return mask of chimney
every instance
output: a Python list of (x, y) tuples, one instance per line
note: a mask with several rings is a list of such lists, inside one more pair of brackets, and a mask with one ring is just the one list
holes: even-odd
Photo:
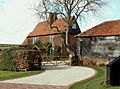
[(57, 13), (54, 13), (50, 12), (49, 15), (48, 21), (50, 24), (51, 25), (57, 18)]

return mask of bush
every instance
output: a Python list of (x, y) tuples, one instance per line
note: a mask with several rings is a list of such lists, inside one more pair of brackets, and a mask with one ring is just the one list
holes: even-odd
[(12, 59), (10, 55), (5, 56), (4, 58), (0, 63), (0, 70), (2, 70), (15, 71), (16, 70), (16, 66), (14, 61)]
[(50, 55), (51, 47), (52, 49), (52, 43), (48, 42), (46, 42), (42, 45), (44, 45), (46, 54), (49, 55)]
[(16, 71), (16, 62), (12, 59), (12, 55), (14, 51), (19, 50), (24, 48), (13, 47), (13, 48), (3, 50), (2, 53), (2, 57), (0, 63), (0, 70), (14, 71)]
[(33, 44), (38, 47), (42, 46), (42, 43), (39, 41), (37, 41)]
[(52, 53), (53, 53), (54, 56), (60, 56), (61, 54), (61, 46), (58, 45), (56, 46), (55, 47)]
[(40, 52), (36, 50), (18, 50), (14, 52), (12, 56), (14, 58), (12, 59), (16, 61), (16, 66), (17, 70), (21, 70), (19, 71), (25, 70), (29, 70), (40, 69), (41, 68), (41, 64), (42, 58), (41, 60)]

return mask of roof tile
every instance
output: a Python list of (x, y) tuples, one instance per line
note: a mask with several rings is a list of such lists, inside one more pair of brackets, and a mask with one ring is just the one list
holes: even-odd
[(20, 46), (27, 46), (28, 44), (28, 39), (26, 38)]
[(107, 36), (120, 35), (120, 20), (115, 20), (113, 21), (108, 21), (98, 25), (82, 33), (76, 36), (83, 37), (96, 36)]
[[(31, 36), (36, 36), (40, 35), (38, 36), (43, 35), (47, 35), (60, 33), (56, 31), (58, 30), (54, 29), (51, 29), (48, 21), (44, 21), (39, 23), (38, 23), (34, 30), (28, 35)], [(58, 19), (52, 23), (53, 26), (57, 26), (60, 31), (65, 31), (65, 27), (66, 25), (65, 21), (61, 18), (59, 19)]]

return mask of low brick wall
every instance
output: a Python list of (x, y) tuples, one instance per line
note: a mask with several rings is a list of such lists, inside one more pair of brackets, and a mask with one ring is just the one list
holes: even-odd
[(16, 66), (18, 70), (27, 70), (40, 69), (41, 68), (41, 64), (42, 58), (41, 60), (40, 52), (35, 50), (18, 50), (16, 51), (12, 54), (13, 60), (17, 61), (16, 62)]
[(91, 57), (84, 56), (83, 58), (82, 56), (83, 65), (105, 65), (109, 63), (110, 61), (106, 58), (98, 58), (94, 57), (90, 58)]

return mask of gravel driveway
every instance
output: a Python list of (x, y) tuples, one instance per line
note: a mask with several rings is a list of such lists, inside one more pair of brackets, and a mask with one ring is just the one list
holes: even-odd
[(5, 83), (11, 83), (26, 84), (35, 84), (44, 85), (48, 85), (63, 86), (68, 86), (68, 85), (73, 83), (79, 81), (86, 79), (94, 75), (95, 74), (95, 70), (87, 67), (73, 66), (69, 66), (66, 65), (62, 66), (45, 66), (42, 68), (47, 70), (46, 71), (40, 74), (35, 75), (27, 77), (26, 77), (15, 79), (3, 81), (0, 82)]

